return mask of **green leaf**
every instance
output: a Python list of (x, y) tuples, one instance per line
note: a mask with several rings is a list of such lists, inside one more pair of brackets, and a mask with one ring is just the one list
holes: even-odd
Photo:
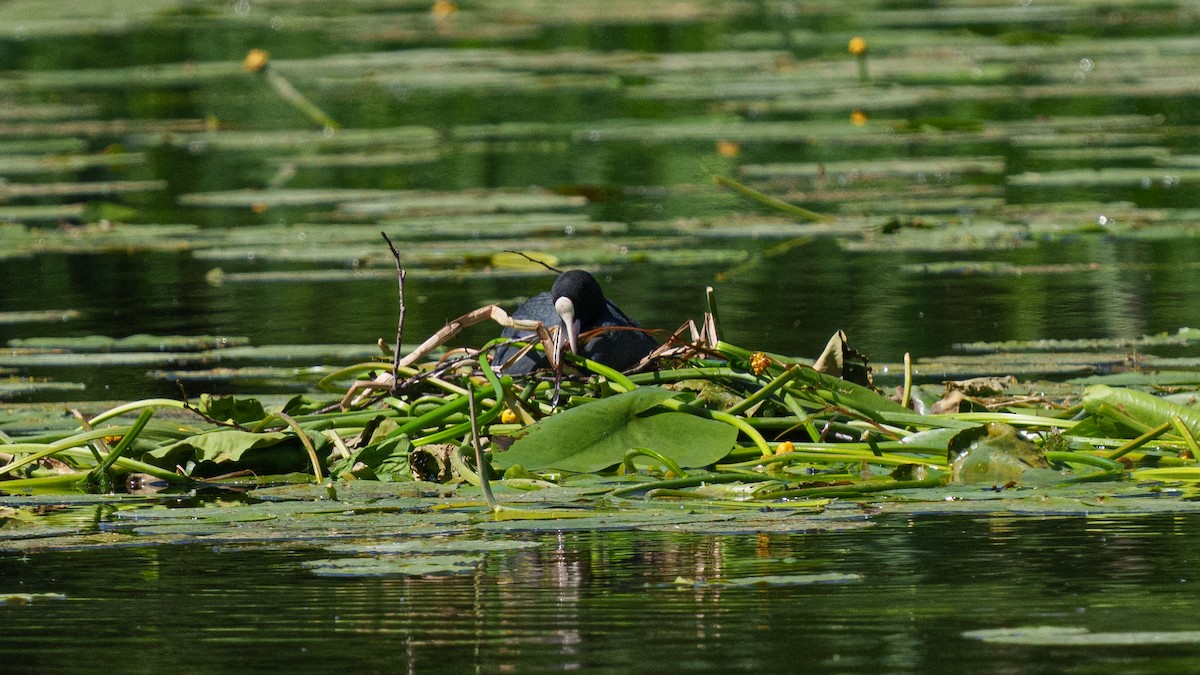
[(203, 394), (200, 399), (199, 409), (205, 414), (214, 419), (222, 422), (238, 424), (261, 421), (267, 414), (261, 402), (254, 398), (240, 398), (233, 396), (213, 396), (209, 394)]
[(1035, 646), (1077, 647), (1105, 647), (1200, 644), (1200, 631), (1138, 631), (1092, 632), (1085, 628), (1074, 626), (1024, 626), (1020, 627), (987, 629), (963, 632), (963, 637), (999, 644)]
[[(334, 463), (330, 468), (330, 474), (336, 477), (350, 472), (360, 479), (375, 479), (391, 482), (411, 480), (409, 472), (409, 455), (411, 444), (406, 436), (401, 435), (394, 438), (389, 438), (369, 445), (353, 453), (347, 458)], [(353, 470), (360, 462), (364, 466), (357, 471)]]
[(1155, 427), (1172, 420), (1173, 416), (1178, 416), (1193, 437), (1200, 437), (1200, 410), (1182, 405), (1169, 400), (1136, 390), (1110, 387), (1106, 385), (1095, 385), (1087, 388), (1084, 393), (1083, 402), (1085, 408), (1094, 418), (1105, 419), (1113, 419), (1113, 411), (1121, 413), (1148, 427)]
[(639, 447), (649, 448), (674, 460), (683, 467), (705, 466), (722, 459), (733, 447), (738, 431), (730, 425), (680, 412), (644, 413), (679, 393), (656, 387), (642, 387), (632, 391), (588, 403), (544, 419), (532, 426), (529, 434), (517, 441), (508, 451), (494, 455), (493, 464), (502, 469), (519, 464), (530, 470), (553, 468), (566, 471), (595, 472), (621, 463), (627, 449)]
[[(951, 463), (953, 481), (964, 483), (984, 483), (1003, 484), (1009, 482), (1028, 482), (1028, 478), (1039, 474), (1030, 474), (1030, 470), (1039, 469), (1048, 470), (1050, 465), (1038, 448), (1025, 438), (1012, 426), (997, 422), (993, 422), (976, 428), (962, 431), (951, 440), (948, 450), (948, 459)], [(1059, 478), (1055, 472), (1051, 477)]]
[(297, 394), (287, 401), (280, 410), (285, 414), (293, 416), (314, 413), (319, 410), (327, 404), (327, 402), (314, 399), (304, 394)]
[(172, 466), (182, 464), (188, 461), (221, 463), (222, 462), (240, 462), (248, 451), (270, 447), (290, 438), (290, 434), (282, 432), (254, 433), (233, 429), (221, 429), (192, 436), (166, 446), (145, 453), (143, 460), (157, 465)]

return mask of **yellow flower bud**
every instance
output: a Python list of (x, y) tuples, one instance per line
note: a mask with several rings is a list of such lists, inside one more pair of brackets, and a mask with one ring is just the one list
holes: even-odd
[(269, 54), (266, 50), (258, 49), (252, 49), (246, 57), (243, 63), (244, 70), (251, 72), (261, 72), (266, 66), (269, 59)]
[(762, 375), (772, 363), (771, 359), (761, 352), (755, 352), (750, 359), (751, 370), (757, 375)]

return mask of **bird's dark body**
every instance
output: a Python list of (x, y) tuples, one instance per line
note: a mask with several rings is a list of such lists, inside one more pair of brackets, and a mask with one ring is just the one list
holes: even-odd
[[(548, 328), (562, 325), (562, 320), (555, 307), (555, 301), (561, 297), (568, 297), (574, 305), (580, 334), (600, 328), (639, 328), (639, 324), (623, 312), (604, 296), (598, 282), (587, 272), (575, 270), (562, 273), (549, 292), (539, 293), (524, 303), (512, 314), (513, 318), (539, 321)], [(630, 369), (659, 346), (648, 334), (639, 330), (607, 330), (578, 345), (579, 355), (618, 370)], [(508, 373), (521, 374), (550, 365), (542, 352), (530, 351), (504, 370)], [(519, 350), (519, 346), (507, 345), (497, 349), (494, 360), (497, 365), (503, 364)], [(533, 332), (507, 328), (501, 333), (504, 338), (528, 339), (534, 336)]]

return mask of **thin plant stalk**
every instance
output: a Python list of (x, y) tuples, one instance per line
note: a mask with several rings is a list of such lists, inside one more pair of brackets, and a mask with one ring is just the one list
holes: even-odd
[(479, 437), (480, 436), (473, 385), (468, 384), (468, 390), (469, 412), (471, 428), (471, 442), (475, 451), (476, 465), (480, 480), (482, 490), (490, 510), (494, 513), (500, 511), (501, 507), (496, 500), (491, 489), (488, 473), (488, 464), (484, 462), (483, 452)]

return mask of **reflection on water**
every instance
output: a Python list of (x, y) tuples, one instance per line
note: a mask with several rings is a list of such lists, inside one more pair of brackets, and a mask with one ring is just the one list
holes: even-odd
[[(707, 537), (648, 533), (574, 533), (542, 537), (539, 549), (491, 555), (471, 575), (427, 578), (313, 578), (298, 563), (320, 552), (168, 546), (0, 557), (0, 592), (61, 592), (69, 599), (0, 607), (0, 658), (25, 670), (45, 672), (93, 670), (96, 663), (117, 663), (126, 672), (274, 670), (283, 659), (296, 671), (429, 672), (564, 670), (758, 670), (764, 672), (1103, 672), (1108, 668), (1154, 672), (1200, 655), (1200, 646), (1090, 649), (993, 645), (963, 638), (962, 631), (1028, 625), (1080, 627), (1096, 631), (1197, 630), (1200, 605), (1189, 561), (1200, 519), (1193, 516), (1148, 516), (1117, 519), (924, 517), (886, 520), (875, 528), (794, 536)], [(861, 573), (861, 583), (728, 588), (685, 581), (824, 572)]]

